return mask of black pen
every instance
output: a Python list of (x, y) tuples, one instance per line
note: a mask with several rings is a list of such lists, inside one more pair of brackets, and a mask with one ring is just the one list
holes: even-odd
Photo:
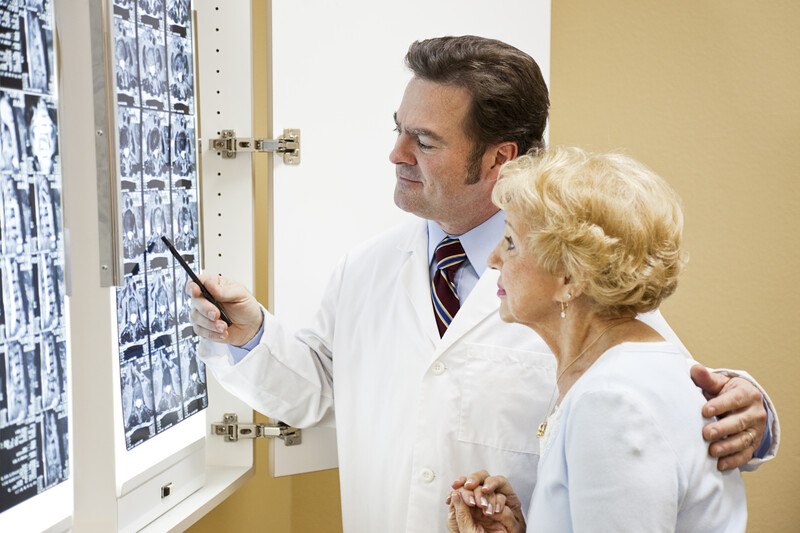
[(178, 261), (189, 276), (199, 287), (203, 296), (219, 310), (220, 314), (220, 319), (224, 321), (228, 326), (232, 326), (232, 322), (226, 314), (222, 307), (210, 293), (177, 250), (171, 242), (166, 236), (162, 236), (161, 239), (167, 246), (172, 254)]

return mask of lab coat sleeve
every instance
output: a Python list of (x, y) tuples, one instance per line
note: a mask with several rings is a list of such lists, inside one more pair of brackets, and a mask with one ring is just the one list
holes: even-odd
[(332, 348), (338, 299), (345, 262), (341, 262), (330, 279), (321, 304), (310, 326), (295, 333), (289, 330), (271, 314), (264, 309), (264, 332), (258, 345), (238, 363), (234, 363), (227, 345), (203, 339), (197, 352), (223, 387), (259, 412), (293, 426), (303, 428), (318, 425), (333, 426), (333, 357)]
[[(754, 457), (746, 464), (739, 468), (744, 471), (753, 471), (761, 464), (774, 458), (777, 453), (780, 441), (780, 425), (775, 407), (765, 389), (748, 373), (742, 370), (722, 369), (710, 369), (711, 371), (725, 374), (731, 377), (740, 377), (749, 381), (760, 391), (764, 399), (764, 404), (768, 414), (768, 431), (764, 438), (769, 440), (768, 444), (762, 441), (759, 449), (766, 448), (766, 451), (762, 457)], [(652, 327), (663, 337), (680, 348), (686, 356), (690, 367), (697, 363), (664, 318), (658, 309), (648, 313), (640, 314), (638, 318)]]

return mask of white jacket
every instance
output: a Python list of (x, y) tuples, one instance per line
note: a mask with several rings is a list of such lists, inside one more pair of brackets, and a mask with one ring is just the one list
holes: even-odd
[[(335, 406), (344, 532), (418, 532), (445, 531), (447, 507), (443, 504), (455, 477), (480, 469), (508, 476), (527, 510), (535, 481), (539, 449), (536, 429), (547, 413), (554, 386), (555, 359), (541, 338), (525, 326), (503, 323), (498, 316), (497, 273), (487, 269), (461, 308), (443, 338), (439, 338), (431, 305), (426, 223), (419, 220), (390, 230), (355, 249), (340, 262), (328, 285), (319, 310), (311, 326), (296, 333), (285, 330), (273, 316), (265, 312), (265, 330), (260, 344), (237, 365), (231, 366), (227, 346), (203, 340), (199, 353), (220, 382), (258, 411), (300, 428), (330, 421)], [(647, 321), (669, 339), (676, 338), (659, 313), (653, 313)]]

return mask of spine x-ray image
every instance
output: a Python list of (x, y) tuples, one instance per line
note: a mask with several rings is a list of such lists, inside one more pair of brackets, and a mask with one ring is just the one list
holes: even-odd
[(53, 43), (52, 0), (15, 0), (3, 2), (0, 21), (0, 473), (0, 513), (67, 479), (69, 475), (69, 444), (67, 400), (64, 259), (58, 131)]
[(122, 192), (122, 248), (124, 268), (124, 287), (116, 289), (119, 337), (119, 358), (122, 371), (123, 413), (126, 425), (126, 447), (130, 449), (208, 406), (204, 368), (194, 355), (197, 340), (189, 320), (189, 303), (185, 293), (186, 275), (175, 263), (161, 236), (171, 239), (181, 254), (196, 270), (199, 266), (200, 246), (194, 105), (195, 90), (190, 0), (113, 0), (115, 65), (116, 74), (119, 181)]

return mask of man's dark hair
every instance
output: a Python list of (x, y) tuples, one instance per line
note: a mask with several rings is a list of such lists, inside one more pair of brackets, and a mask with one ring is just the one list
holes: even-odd
[(512, 46), (497, 40), (468, 35), (455, 37), (451, 36), (429, 39), (412, 43), (405, 58), (406, 64), (418, 78), (433, 82), (463, 87), (471, 94), (472, 102), (466, 119), (465, 130), (476, 144), (473, 156), (480, 157), (489, 145), (506, 141), (516, 142), (520, 156), (533, 148), (544, 147), (543, 135), (547, 121), (549, 105), (548, 90), (539, 67), (532, 57)]

